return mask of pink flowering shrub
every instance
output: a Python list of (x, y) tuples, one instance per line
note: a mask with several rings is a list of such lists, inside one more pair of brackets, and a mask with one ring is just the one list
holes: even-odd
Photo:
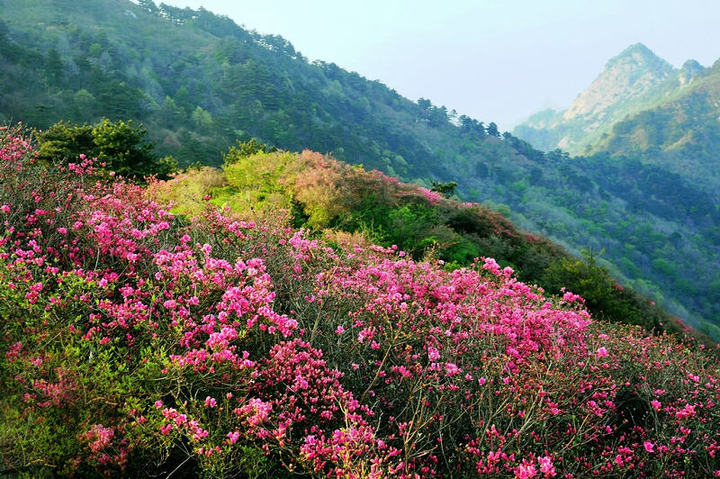
[(449, 273), (433, 262), (414, 262), (397, 249), (333, 241), (293, 227), (282, 213), (255, 223), (209, 207), (193, 218), (177, 216), (148, 192), (163, 191), (157, 184), (148, 190), (95, 171), (92, 158), (59, 170), (35, 164), (32, 145), (18, 130), (4, 129), (0, 139), (0, 472), (37, 474), (133, 476), (177, 472), (211, 477), (311, 475), (353, 478), (478, 476), (537, 477), (710, 477), (720, 469), (719, 367), (704, 351), (669, 336), (646, 337), (638, 328), (594, 322), (576, 294), (553, 297), (518, 280), (514, 271), (488, 258)]

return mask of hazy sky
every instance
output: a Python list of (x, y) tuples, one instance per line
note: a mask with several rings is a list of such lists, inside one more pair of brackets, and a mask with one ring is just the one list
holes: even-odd
[(373, 80), (377, 79), (413, 100), (422, 97), (486, 122), (495, 121), (505, 131), (539, 109), (547, 107), (566, 107), (599, 73), (606, 61), (633, 43), (642, 42), (657, 54), (677, 67), (691, 57), (708, 67), (720, 57), (720, 0), (361, 0), (161, 0), (177, 6), (197, 8), (201, 6), (215, 13), (227, 15), (239, 24), (262, 33), (278, 34), (289, 40), (306, 57), (335, 63)]

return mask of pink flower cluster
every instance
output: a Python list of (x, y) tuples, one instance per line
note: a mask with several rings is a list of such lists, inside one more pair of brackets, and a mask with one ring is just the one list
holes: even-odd
[(635, 328), (594, 322), (574, 293), (549, 298), (541, 289), (518, 281), (513, 270), (485, 257), (471, 267), (447, 272), (439, 264), (412, 261), (396, 249), (335, 243), (332, 249), (312, 231), (294, 231), (284, 217), (257, 224), (211, 208), (192, 220), (174, 215), (139, 186), (100, 176), (86, 159), (67, 170), (36, 166), (30, 144), (15, 132), (0, 133), (0, 274), (0, 381), (6, 388), (0, 401), (13, 437), (38, 437), (21, 445), (8, 445), (5, 460), (16, 469), (42, 463), (79, 476), (89, 471), (119, 475), (147, 464), (192, 463), (196, 474), (237, 475), (263, 457), (292, 471), (327, 477), (590, 477), (709, 477), (720, 470), (720, 367), (704, 352), (669, 336), (648, 337)]

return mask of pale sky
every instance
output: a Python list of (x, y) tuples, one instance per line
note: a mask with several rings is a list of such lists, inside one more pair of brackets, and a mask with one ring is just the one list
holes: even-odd
[(720, 0), (369, 0), (355, 1), (331, 0), (161, 0), (175, 6), (205, 9), (232, 18), (236, 23), (265, 34), (279, 34), (291, 42), (305, 57), (333, 63), (373, 80), (379, 80), (414, 101), (421, 97), (486, 122), (495, 121), (502, 130), (508, 130), (534, 112), (546, 107), (565, 108), (600, 72), (606, 61), (633, 43), (640, 42), (677, 67), (690, 57), (709, 67), (720, 57)]

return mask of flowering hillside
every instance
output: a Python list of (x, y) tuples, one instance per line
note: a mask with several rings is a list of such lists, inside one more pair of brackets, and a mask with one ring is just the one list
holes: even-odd
[(150, 474), (219, 477), (441, 477), (495, 476), (521, 477), (707, 477), (720, 474), (720, 408), (720, 367), (700, 349), (667, 336), (647, 337), (635, 327), (593, 321), (576, 294), (552, 297), (517, 280), (513, 270), (487, 258), (448, 273), (435, 262), (414, 262), (398, 249), (327, 241), (291, 227), (281, 214), (255, 223), (209, 207), (194, 217), (175, 216), (140, 188), (99, 171), (88, 157), (61, 169), (37, 163), (31, 144), (20, 131), (4, 129), (0, 141), (0, 473), (130, 476)]
[(550, 293), (560, 293), (564, 287), (584, 296), (586, 308), (597, 318), (643, 326), (649, 331), (682, 331), (676, 319), (630, 288), (623, 288), (590, 255), (583, 261), (571, 256), (561, 247), (545, 238), (522, 231), (507, 219), (485, 205), (461, 202), (444, 196), (436, 191), (399, 181), (376, 170), (368, 171), (307, 150), (299, 154), (281, 151), (265, 152), (261, 145), (251, 142), (231, 148), (224, 156), (225, 164), (221, 171), (210, 166), (178, 173), (172, 181), (159, 181), (151, 184), (150, 191), (155, 198), (174, 204), (173, 212), (197, 216), (206, 206), (208, 196), (211, 204), (220, 207), (229, 206), (235, 213), (261, 220), (282, 210), (290, 211), (292, 225), (335, 235), (339, 232), (352, 233), (355, 241), (365, 240), (387, 247), (395, 245), (415, 259), (438, 259), (444, 261), (446, 270), (471, 265), (477, 257), (493, 257), (500, 265), (513, 267), (521, 281), (541, 286)]

